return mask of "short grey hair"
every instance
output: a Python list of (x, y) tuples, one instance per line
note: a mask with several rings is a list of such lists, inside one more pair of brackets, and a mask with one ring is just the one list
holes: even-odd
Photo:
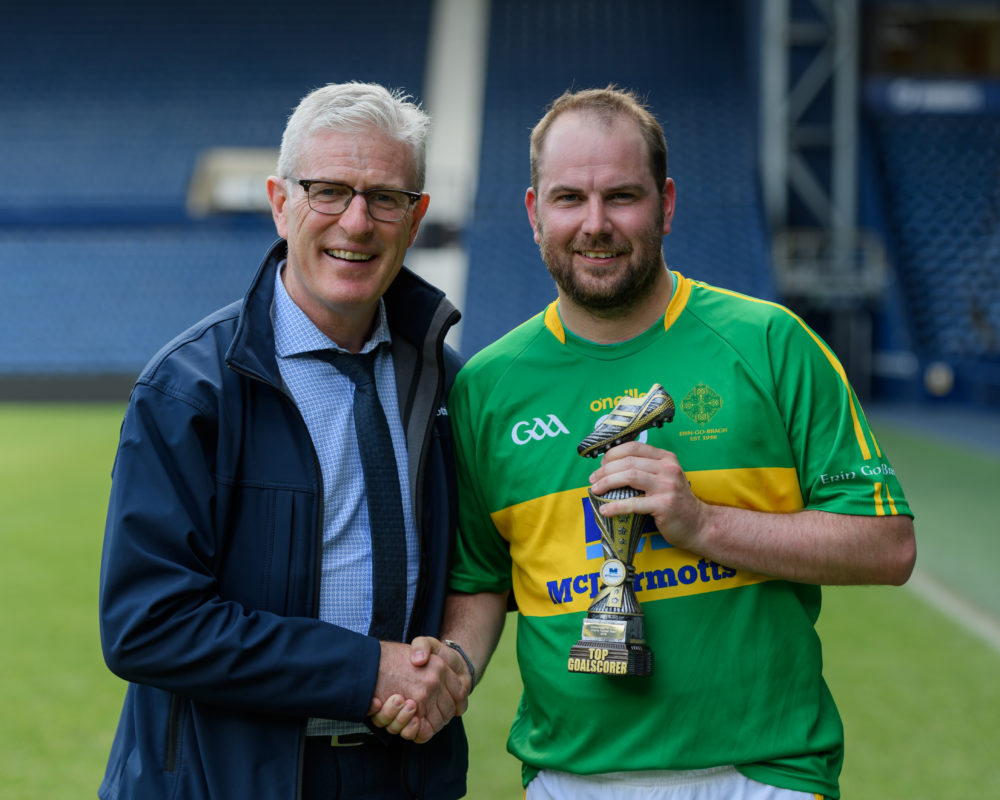
[(430, 117), (411, 97), (400, 90), (389, 90), (379, 84), (355, 82), (329, 84), (313, 91), (302, 99), (289, 118), (282, 139), (277, 166), (279, 175), (286, 178), (294, 176), (302, 159), (309, 138), (314, 134), (329, 131), (360, 134), (374, 127), (389, 137), (409, 146), (413, 155), (415, 186), (407, 188), (423, 191), (426, 169), (426, 141), (430, 126)]

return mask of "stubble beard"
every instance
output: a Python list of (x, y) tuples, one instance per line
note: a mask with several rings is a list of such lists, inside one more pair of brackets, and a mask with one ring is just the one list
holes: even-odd
[(582, 250), (609, 250), (614, 252), (620, 249), (613, 246), (609, 237), (599, 237), (572, 243), (566, 248), (558, 248), (545, 238), (543, 224), (539, 220), (540, 249), (542, 257), (561, 294), (573, 303), (594, 316), (607, 319), (625, 317), (647, 298), (665, 267), (662, 254), (662, 235), (659, 228), (652, 229), (641, 237), (636, 248), (629, 255), (628, 262), (624, 268), (604, 279), (584, 280), (573, 270), (573, 254)]

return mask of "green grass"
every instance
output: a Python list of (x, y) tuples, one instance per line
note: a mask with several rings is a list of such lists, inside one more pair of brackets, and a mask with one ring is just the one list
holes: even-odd
[[(873, 424), (881, 445), (896, 469), (915, 516), (918, 542), (918, 568), (959, 592), (1000, 620), (1000, 597), (996, 573), (1000, 563), (1000, 537), (994, 493), (1000, 489), (1000, 457), (946, 443), (936, 435), (920, 436), (879, 418)], [(942, 428), (947, 429), (947, 420), (941, 420)]]
[(1000, 655), (927, 606), (914, 592), (888, 587), (827, 587), (824, 591), (824, 607), (818, 627), (824, 643), (825, 675), (845, 721), (846, 754), (841, 786), (844, 799), (915, 800), (968, 800), (972, 798), (1000, 797), (1000, 761), (997, 757), (997, 721), (1000, 717)]
[(107, 671), (100, 652), (98, 636), (97, 593), (101, 542), (112, 465), (123, 408), (119, 406), (53, 406), (0, 406), (0, 504), (4, 556), (0, 573), (0, 641), (4, 642), (4, 665), (0, 696), (4, 723), (0, 732), (0, 796), (14, 800), (96, 797), (119, 711), (124, 684)]
[[(0, 734), (0, 798), (27, 800), (94, 797), (102, 776), (125, 685), (105, 669), (98, 643), (96, 600), (103, 521), (122, 406), (0, 406), (0, 514), (4, 557), (0, 571), (0, 630), (4, 651), (0, 698), (4, 714)], [(996, 719), (1000, 719), (1000, 655), (966, 633), (907, 589), (846, 587), (827, 590), (819, 628), (824, 641), (827, 679), (841, 708), (847, 730), (847, 754), (841, 785), (847, 800), (951, 800), (1000, 796)], [(987, 609), (998, 599), (992, 572), (1000, 561), (989, 499), (1000, 475), (1000, 462), (878, 423), (876, 428), (918, 516), (919, 566)], [(499, 650), (471, 701), (466, 719), (471, 745), (470, 799), (497, 800), (521, 797), (519, 765), (503, 746), (519, 694), (511, 616)]]
[(506, 740), (521, 693), (521, 684), (515, 655), (516, 614), (508, 614), (504, 632), (481, 683), (470, 698), (469, 708), (464, 719), (469, 740), (470, 760), (467, 796), (472, 800), (515, 800), (523, 797), (520, 761), (506, 751)]

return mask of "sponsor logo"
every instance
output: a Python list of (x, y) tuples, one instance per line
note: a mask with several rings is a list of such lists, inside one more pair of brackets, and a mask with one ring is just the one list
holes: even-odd
[(875, 478), (896, 474), (894, 468), (884, 463), (873, 466), (869, 465), (863, 465), (860, 470), (847, 470), (836, 473), (824, 473), (819, 476), (819, 480), (822, 485), (854, 480), (861, 474), (866, 477)]
[(606, 586), (614, 587), (623, 583), (626, 576), (626, 570), (624, 564), (617, 560), (606, 560), (602, 566), (600, 574), (602, 580)]
[(529, 421), (521, 421), (516, 423), (511, 430), (512, 441), (518, 446), (522, 446), (532, 441), (541, 441), (548, 437), (556, 437), (562, 434), (570, 434), (568, 430), (555, 414), (549, 414), (546, 420), (536, 417)]
[[(638, 593), (646, 591), (700, 583), (706, 584), (734, 578), (738, 571), (702, 557), (696, 564), (685, 564), (676, 568), (653, 569), (642, 572), (636, 572), (632, 580), (633, 589)], [(614, 573), (617, 568), (624, 573), (624, 564), (617, 560), (608, 558), (598, 570), (547, 581), (548, 594), (553, 606), (568, 603), (579, 597), (596, 598), (602, 581), (605, 585), (619, 585), (628, 580), (627, 575)], [(581, 498), (584, 519), (586, 559), (604, 558), (600, 528), (594, 519), (589, 498)], [(650, 516), (641, 532), (635, 553), (640, 553), (647, 547), (654, 551), (672, 548), (655, 526), (654, 520)], [(609, 569), (615, 574), (604, 574)]]
[(609, 396), (596, 398), (589, 403), (589, 407), (591, 411), (597, 413), (602, 411), (610, 412), (625, 395), (634, 398), (640, 398), (644, 393), (634, 387), (629, 389), (625, 389), (622, 394), (614, 397)]
[[(604, 557), (603, 548), (601, 542), (601, 530), (592, 512), (589, 498), (585, 497), (581, 501), (583, 506), (585, 537), (586, 558), (590, 560)], [(673, 547), (670, 543), (665, 540), (656, 527), (652, 517), (648, 517), (641, 533), (636, 552), (641, 553), (647, 546), (654, 550), (660, 550)]]
[[(633, 580), (633, 588), (639, 596), (645, 591), (674, 587), (681, 585), (687, 586), (698, 583), (707, 584), (734, 578), (737, 574), (736, 570), (724, 566), (715, 562), (702, 558), (696, 564), (686, 564), (676, 569), (668, 568), (637, 572)], [(548, 595), (553, 605), (560, 605), (573, 602), (578, 596), (592, 599), (598, 595), (600, 583), (600, 573), (595, 571), (574, 576), (569, 576), (547, 582)]]

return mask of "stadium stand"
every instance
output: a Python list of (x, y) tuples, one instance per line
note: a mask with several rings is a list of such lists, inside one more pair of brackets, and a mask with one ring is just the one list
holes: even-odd
[[(937, 4), (892, 5), (893, 14), (904, 8), (889, 40), (908, 44), (908, 51), (893, 54), (872, 70), (862, 93), (865, 127), (872, 156), (870, 170), (862, 173), (871, 195), (879, 197), (879, 228), (895, 263), (898, 329), (891, 334), (908, 336), (918, 365), (918, 398), (959, 400), (996, 409), (1000, 404), (1000, 11), (995, 4)], [(992, 46), (958, 47), (971, 34), (973, 43), (992, 34)], [(871, 4), (875, 11), (890, 4)]]
[(909, 115), (880, 118), (877, 130), (877, 143), (885, 174), (892, 235), (896, 243), (905, 296), (921, 348), (932, 355), (960, 359), (1000, 356), (1000, 289), (996, 273), (1000, 232), (1000, 140), (997, 119), (981, 115)]
[(480, 179), (473, 220), (466, 233), (470, 264), (462, 349), (469, 355), (541, 309), (554, 298), (554, 288), (534, 244), (522, 201), (529, 182), (528, 134), (546, 106), (567, 88), (601, 87), (613, 83), (642, 92), (667, 133), (670, 172), (677, 184), (677, 210), (672, 234), (665, 240), (666, 261), (685, 275), (740, 291), (774, 297), (754, 180), (755, 128), (752, 97), (746, 77), (746, 23), (740, 2), (709, 0), (700, 3), (633, 0), (612, 3), (576, 0), (540, 4), (531, 0), (507, 0), (493, 3)]
[[(0, 322), (0, 398), (21, 378), (89, 375), (133, 376), (154, 351), (181, 328), (244, 291), (249, 270), (275, 233), (268, 215), (241, 213), (196, 219), (186, 209), (187, 187), (200, 154), (213, 147), (276, 147), (287, 114), (305, 91), (333, 80), (375, 80), (422, 97), (434, 0), (327, 3), (296, 0), (281, 5), (210, 0), (198, 3), (51, 0), (8, 4), (0, 36), (0, 144), (6, 179), (0, 187), (0, 275), (8, 289)], [(531, 236), (522, 202), (528, 176), (528, 133), (545, 106), (565, 89), (616, 84), (642, 91), (666, 130), (678, 199), (673, 231), (664, 244), (668, 264), (694, 279), (777, 300), (757, 182), (756, 63), (760, 0), (493, 0), (490, 11), (482, 140), (473, 212), (460, 238), (469, 254), (461, 348), (468, 356), (550, 302), (555, 292)], [(869, 82), (862, 107), (861, 222), (883, 236), (895, 277), (876, 322), (876, 347), (897, 355), (907, 397), (927, 400), (920, 369), (940, 361), (955, 371), (953, 397), (997, 405), (1000, 397), (1000, 119), (995, 83), (975, 82), (986, 94), (986, 105), (957, 113), (887, 104), (886, 85)]]
[(0, 207), (6, 211), (15, 205), (46, 211), (85, 207), (109, 213), (141, 206), (151, 215), (183, 208), (186, 186), (195, 158), (207, 145), (276, 146), (291, 108), (306, 90), (333, 81), (355, 79), (380, 81), (419, 94), (422, 85), (430, 1), (385, 0), (377, 4), (383, 21), (374, 44), (367, 35), (376, 19), (372, 5), (306, 2), (236, 4), (224, 0), (184, 3), (105, 0), (86, 4), (49, 0), (44, 3), (14, 3), (5, 9), (4, 25), (0, 29), (0, 63), (5, 78), (0, 87), (0, 148), (12, 156), (5, 165), (9, 179), (0, 190)]
[(300, 2), (236, 4), (219, 0), (190, 3), (101, 1), (85, 4), (53, 0), (43, 3), (9, 3), (0, 32), (0, 148), (6, 179), (0, 187), (0, 274), (7, 289), (0, 328), (0, 385), (17, 387), (20, 379), (98, 374), (133, 377), (160, 345), (209, 311), (241, 295), (266, 245), (276, 238), (270, 215), (252, 214), (195, 220), (186, 211), (187, 186), (200, 154), (211, 147), (277, 147), (288, 114), (304, 92), (331, 81), (373, 80), (421, 95), (431, 0), (381, 0), (376, 4)]

